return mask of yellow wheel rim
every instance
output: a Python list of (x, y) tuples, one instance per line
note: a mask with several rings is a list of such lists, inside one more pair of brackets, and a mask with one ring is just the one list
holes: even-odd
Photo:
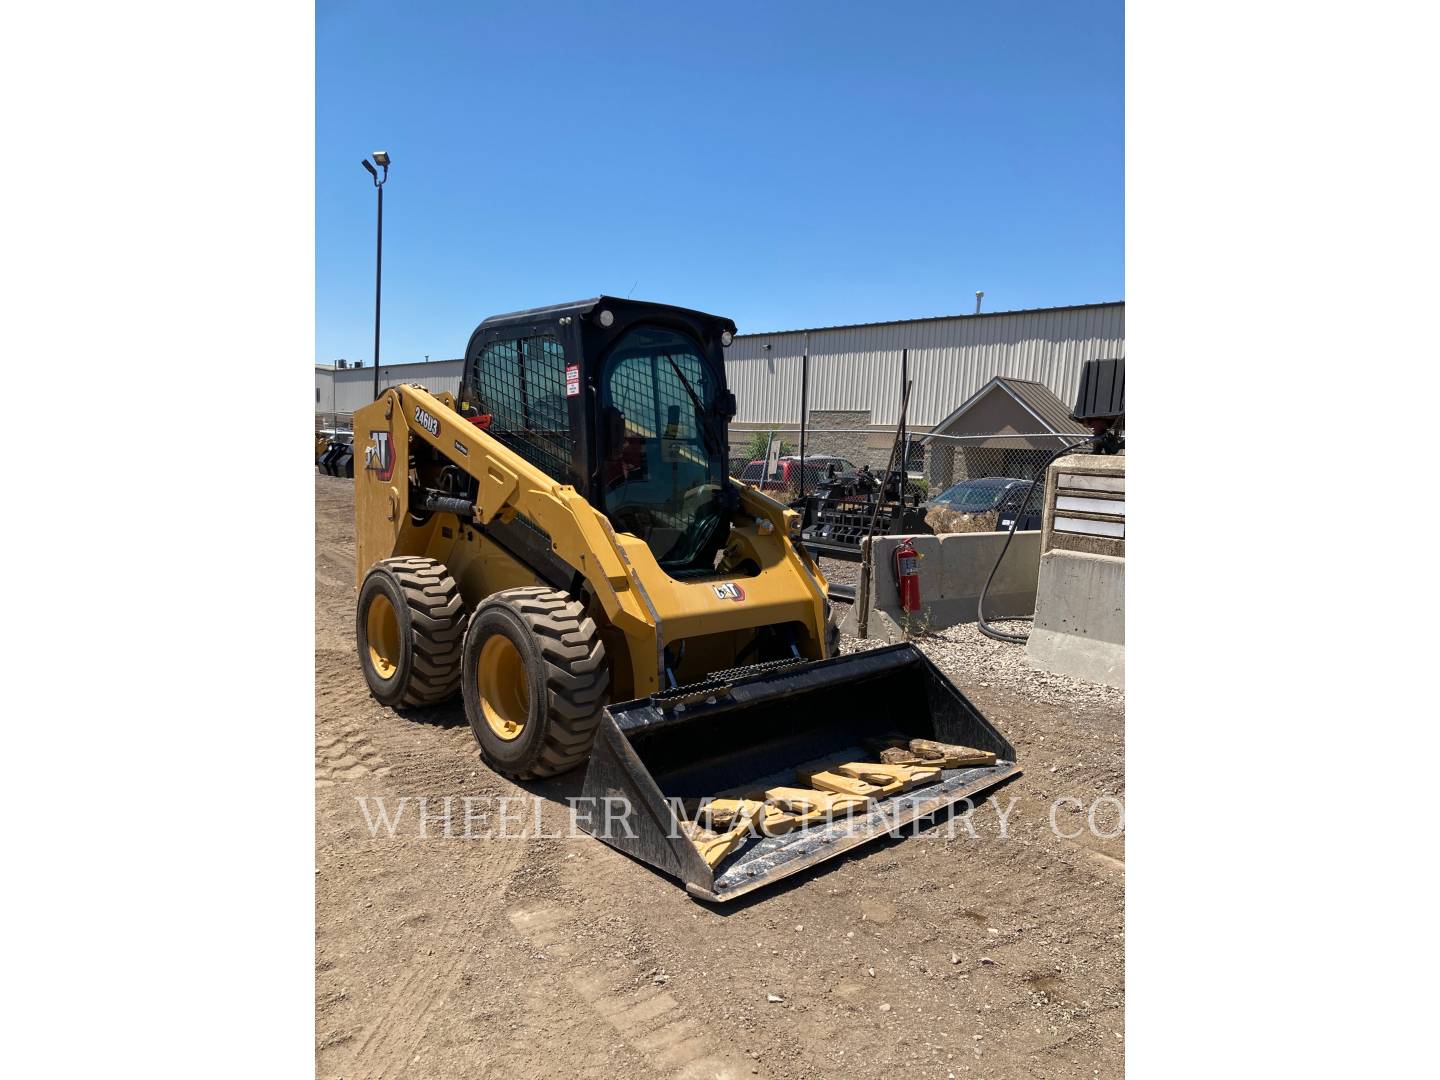
[(369, 657), (372, 668), (381, 679), (388, 680), (394, 677), (401, 657), (399, 620), (389, 598), (382, 592), (377, 592), (372, 599), (366, 614), (366, 633)]
[(511, 741), (521, 736), (528, 717), (529, 702), (523, 662), (517, 647), (502, 634), (494, 634), (485, 641), (478, 658), (477, 674), (482, 713), (487, 724), (495, 735), (502, 740)]

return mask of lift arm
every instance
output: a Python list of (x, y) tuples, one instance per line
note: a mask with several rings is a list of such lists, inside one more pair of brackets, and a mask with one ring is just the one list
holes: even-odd
[[(411, 436), (434, 447), (442, 457), (475, 479), (478, 490), (472, 521), (482, 527), (523, 515), (550, 535), (554, 554), (589, 583), (610, 621), (630, 634), (654, 629), (632, 569), (628, 566), (608, 521), (570, 485), (559, 483), (493, 437), (459, 415), (449, 394), (436, 395), (417, 385), (397, 385), (354, 415), (357, 448), (364, 456), (357, 469), (358, 576), (362, 577), (371, 564), (394, 553), (396, 537), (411, 509), (408, 468), (398, 457), (407, 454)], [(360, 500), (370, 501), (378, 512), (362, 513)]]

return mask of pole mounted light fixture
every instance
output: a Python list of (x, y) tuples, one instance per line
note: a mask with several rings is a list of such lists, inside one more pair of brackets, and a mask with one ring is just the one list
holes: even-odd
[[(379, 150), (373, 152), (374, 166), (369, 159), (362, 159), (362, 165), (372, 178), (377, 194), (376, 286), (375, 303), (374, 362), (373, 386), (374, 398), (378, 399), (380, 391), (380, 376), (379, 369), (381, 282), (383, 228), (383, 186), (387, 179), (390, 159), (387, 151)], [(379, 165), (383, 173), (377, 173), (375, 165)]]

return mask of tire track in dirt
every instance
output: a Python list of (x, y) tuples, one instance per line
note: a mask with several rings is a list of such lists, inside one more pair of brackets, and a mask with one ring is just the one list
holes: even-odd
[(401, 1076), (415, 1060), (435, 1013), (459, 983), (467, 955), (456, 950), (448, 961), (431, 970), (417, 965), (407, 972), (389, 996), (384, 1006), (361, 1035), (346, 1073), (360, 1080), (376, 1080)]
[(316, 746), (316, 786), (322, 788), (330, 787), (341, 781), (356, 781), (373, 777), (382, 777), (390, 774), (391, 769), (382, 754), (355, 727), (348, 727), (336, 733), (318, 732)]
[[(474, 794), (524, 794), (480, 766), (478, 748), (468, 725), (455, 723), (455, 703), (401, 713), (378, 707), (349, 655), (338, 655), (323, 681), (337, 715), (357, 717), (355, 725), (321, 722), (317, 745), (336, 765), (359, 755), (359, 762), (333, 777), (356, 788), (349, 800), (332, 799), (329, 814), (334, 818), (361, 813), (353, 798), (387, 799), (391, 813), (409, 813), (398, 831), (402, 847), (400, 865), (361, 873), (364, 894), (375, 896), (378, 908), (392, 913), (393, 924), (409, 929), (423, 927), (426, 940), (440, 943), (409, 958), (394, 981), (366, 1005), (367, 1020), (354, 1036), (324, 1048), (331, 1074), (354, 1079), (433, 1075), (430, 1063), (420, 1063), (430, 1029), (467, 978), (485, 980), (482, 959), (454, 943), (486, 937), (504, 907), (492, 902), (507, 893), (518, 870), (533, 852), (528, 821), (508, 841), (447, 839), (440, 819), (447, 798), (454, 800), (455, 830), (462, 829), (460, 799)], [(427, 856), (444, 844), (461, 844), (465, 894), (482, 899), (476, 907), (450, 895), (454, 878), (441, 861)], [(415, 837), (420, 812), (431, 820), (429, 840)], [(366, 825), (360, 835), (384, 842), (387, 834)]]
[[(681, 1003), (660, 984), (626, 987), (634, 981), (634, 971), (620, 960), (606, 959), (582, 970), (572, 962), (564, 979), (571, 990), (629, 1046), (651, 1064), (660, 1075), (682, 1080), (736, 1080), (762, 1075), (753, 1063), (718, 1051), (703, 1032), (702, 1024), (690, 1017)], [(526, 905), (509, 911), (509, 922), (532, 945), (551, 956), (569, 961), (578, 959), (576, 924), (567, 908), (556, 904)]]
[[(405, 1075), (415, 1063), (433, 1021), (456, 990), (473, 961), (473, 952), (449, 947), (436, 956), (433, 951), (419, 955), (390, 988), (369, 1021), (356, 1038), (348, 1061), (337, 1073), (358, 1080), (381, 1080)], [(523, 835), (510, 842), (477, 844), (480, 857), (465, 860), (469, 889), (480, 895), (501, 896), (527, 853)], [(430, 923), (430, 938), (452, 943), (485, 929), (455, 916), (453, 905), (423, 903), (401, 918), (405, 923)], [(408, 880), (388, 894), (387, 901), (425, 894), (424, 886)]]

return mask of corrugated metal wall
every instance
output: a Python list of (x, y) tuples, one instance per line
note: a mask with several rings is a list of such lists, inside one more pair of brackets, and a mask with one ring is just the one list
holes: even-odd
[[(919, 427), (933, 426), (996, 375), (1040, 381), (1068, 405), (1073, 402), (1084, 360), (1124, 356), (1124, 304), (1116, 304), (739, 336), (726, 352), (727, 377), (738, 401), (737, 423), (798, 424), (801, 354), (810, 343), (810, 410), (870, 411), (872, 425), (892, 425), (898, 421), (901, 349), (909, 348), (909, 370), (914, 383), (909, 423)], [(316, 369), (317, 411), (349, 413), (373, 400), (373, 371), (369, 367), (343, 370)], [(381, 366), (382, 387), (410, 381), (458, 395), (463, 362), (459, 360)]]
[(1042, 382), (1065, 403), (1072, 403), (1084, 360), (1124, 356), (1124, 303), (767, 334), (738, 336), (726, 353), (727, 378), (738, 399), (737, 423), (798, 423), (801, 356), (808, 342), (810, 357), (810, 410), (870, 410), (872, 424), (895, 424), (899, 414), (901, 349), (909, 349), (909, 371), (914, 384), (909, 416), (911, 425), (933, 426), (996, 375)]
[[(350, 413), (374, 400), (374, 369), (369, 367), (338, 370), (316, 368), (316, 385), (319, 393), (315, 411), (330, 413)], [(458, 396), (463, 360), (457, 359), (424, 363), (384, 365), (380, 367), (382, 389), (401, 383), (418, 383), (435, 392), (446, 391)]]

